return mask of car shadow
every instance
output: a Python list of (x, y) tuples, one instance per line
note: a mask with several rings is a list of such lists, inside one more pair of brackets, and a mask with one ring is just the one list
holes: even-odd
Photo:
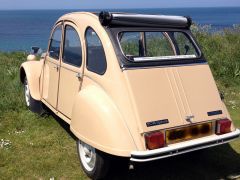
[(77, 139), (75, 135), (71, 132), (70, 127), (70, 125), (63, 120), (54, 113), (49, 109), (46, 107), (44, 107), (46, 112), (45, 112), (44, 116), (49, 116), (53, 117), (56, 121), (69, 135), (75, 140)]
[(240, 154), (234, 151), (230, 145), (224, 145), (208, 149), (193, 152), (182, 155), (177, 156), (170, 158), (159, 160), (142, 164), (136, 164), (133, 170), (127, 170), (123, 172), (118, 170), (122, 168), (117, 166), (119, 165), (114, 163), (114, 169), (108, 178), (109, 179), (119, 180), (122, 179), (135, 179), (142, 180), (149, 179), (153, 180), (166, 179), (185, 179), (183, 180), (190, 179), (235, 179), (240, 178)]
[[(124, 179), (135, 180), (145, 180), (152, 179), (150, 180), (169, 179), (182, 179), (186, 180), (199, 179), (236, 179), (240, 178), (240, 155), (228, 144), (223, 145), (207, 149), (197, 151), (189, 153), (155, 161), (151, 162), (141, 163), (135, 163), (133, 169), (129, 169), (125, 160), (124, 161), (114, 160), (111, 166), (111, 172), (107, 178), (107, 179), (112, 180), (120, 180)], [(52, 116), (59, 124), (72, 138), (76, 140), (75, 136), (70, 130), (69, 125), (53, 113), (50, 112), (48, 115)]]

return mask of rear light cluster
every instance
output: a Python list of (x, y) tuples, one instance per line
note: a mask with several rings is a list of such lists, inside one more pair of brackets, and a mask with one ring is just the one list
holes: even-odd
[(216, 122), (216, 134), (219, 135), (225, 134), (231, 132), (231, 124), (232, 122), (228, 119), (222, 119), (217, 121)]
[[(166, 145), (166, 141), (169, 141), (169, 137), (167, 135), (167, 140), (165, 140), (165, 133), (160, 131), (156, 131), (154, 132), (146, 133), (145, 136), (145, 140), (147, 149), (151, 150), (161, 148), (165, 146)], [(231, 126), (232, 122), (228, 119), (222, 119), (216, 121), (216, 134), (219, 135), (225, 134), (231, 132)], [(212, 129), (210, 125), (208, 124), (199, 125), (200, 129), (196, 129), (197, 125), (195, 128), (195, 126), (185, 128), (186, 130), (193, 132), (201, 130), (202, 134), (208, 134), (210, 135), (212, 131), (211, 129)], [(173, 138), (177, 140), (180, 137), (177, 136)], [(189, 128), (191, 129), (189, 130), (188, 128)], [(196, 135), (195, 139), (197, 137)], [(185, 139), (183, 138), (182, 138), (183, 140)], [(193, 134), (195, 133), (190, 133)], [(168, 142), (167, 143), (168, 145)]]
[(151, 132), (153, 133), (149, 133), (145, 134), (145, 139), (146, 145), (149, 150), (157, 149), (165, 146), (165, 142), (164, 133), (160, 132)]

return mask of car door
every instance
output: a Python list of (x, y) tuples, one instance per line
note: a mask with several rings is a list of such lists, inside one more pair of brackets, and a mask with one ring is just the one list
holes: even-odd
[(61, 54), (62, 34), (63, 28), (63, 24), (59, 22), (53, 29), (49, 43), (49, 45), (44, 65), (43, 87), (42, 96), (45, 101), (54, 108), (56, 109), (57, 105), (58, 88), (59, 76), (59, 72)]
[(80, 90), (82, 81), (83, 67), (83, 63), (82, 38), (80, 37), (80, 33), (77, 26), (72, 23), (68, 22), (64, 22), (64, 41), (63, 46), (62, 61), (60, 67), (60, 78), (59, 85), (58, 106), (57, 108), (59, 112), (60, 112), (68, 118), (71, 119), (72, 111), (73, 106), (75, 97)]

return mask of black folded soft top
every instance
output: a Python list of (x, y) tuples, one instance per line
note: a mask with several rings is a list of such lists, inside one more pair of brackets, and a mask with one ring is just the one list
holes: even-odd
[(190, 17), (179, 16), (159, 15), (136, 14), (126, 13), (116, 13), (106, 12), (102, 12), (100, 13), (99, 14), (99, 19), (100, 23), (104, 26), (115, 27), (123, 26), (132, 27), (160, 27), (181, 28), (188, 28), (192, 25), (192, 21)]

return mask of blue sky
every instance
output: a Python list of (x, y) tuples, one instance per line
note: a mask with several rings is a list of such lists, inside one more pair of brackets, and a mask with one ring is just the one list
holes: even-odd
[(103, 9), (112, 8), (116, 9), (123, 8), (166, 8), (173, 7), (171, 8), (180, 7), (219, 7), (234, 6), (232, 7), (240, 6), (240, 0), (164, 0), (166, 1), (160, 0), (0, 0), (0, 5), (1, 3), (0, 9)]

